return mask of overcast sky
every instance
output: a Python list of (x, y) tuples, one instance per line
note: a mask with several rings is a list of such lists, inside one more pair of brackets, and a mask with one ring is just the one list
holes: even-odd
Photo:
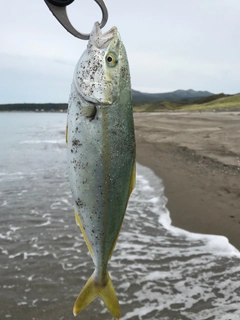
[[(240, 0), (235, 0), (105, 0), (109, 13), (109, 21), (103, 30), (107, 31), (113, 25), (117, 26), (128, 53), (133, 89), (148, 92), (165, 92), (182, 89), (206, 90), (216, 93), (240, 93)], [(87, 41), (78, 39), (69, 34), (54, 18), (43, 0), (8, 0), (1, 1), (0, 20), (0, 103), (33, 102), (67, 102), (74, 68), (77, 61), (87, 45)], [(68, 7), (69, 16), (76, 29), (86, 33), (90, 32), (95, 21), (101, 20), (101, 12), (97, 4), (92, 0), (77, 0)]]

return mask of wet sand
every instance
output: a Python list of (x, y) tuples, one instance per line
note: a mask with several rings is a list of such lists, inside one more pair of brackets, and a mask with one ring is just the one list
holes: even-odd
[(137, 148), (137, 161), (153, 170), (158, 176), (162, 178), (165, 186), (165, 194), (168, 199), (168, 206), (173, 225), (193, 232), (226, 236), (231, 244), (240, 250), (240, 145), (239, 141), (240, 131), (240, 113), (184, 113), (164, 114), (136, 113), (134, 117), (135, 121)]

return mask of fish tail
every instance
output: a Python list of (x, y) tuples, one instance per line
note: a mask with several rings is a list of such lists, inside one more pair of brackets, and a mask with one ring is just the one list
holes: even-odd
[(120, 309), (118, 300), (110, 277), (108, 271), (107, 273), (106, 280), (106, 284), (102, 285), (101, 284), (97, 284), (94, 280), (94, 274), (90, 277), (83, 289), (80, 293), (74, 305), (73, 312), (75, 316), (81, 311), (92, 301), (97, 297), (99, 296), (103, 301), (105, 305), (110, 312), (116, 320), (120, 320)]

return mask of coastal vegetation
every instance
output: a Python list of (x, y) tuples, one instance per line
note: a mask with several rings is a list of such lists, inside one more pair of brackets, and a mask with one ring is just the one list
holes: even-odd
[(135, 112), (161, 112), (192, 111), (240, 111), (240, 94), (230, 96), (220, 95), (215, 95), (206, 99), (200, 99), (193, 102), (187, 103), (177, 103), (166, 101), (159, 103), (149, 103), (135, 106), (134, 109)]
[[(153, 93), (145, 93), (133, 90), (132, 89), (133, 107), (134, 112), (160, 112), (191, 111), (240, 111), (240, 94), (233, 95), (219, 94), (214, 94), (207, 91), (179, 90), (173, 92), (152, 94)], [(0, 105), (0, 111), (13, 111), (44, 112), (67, 112), (67, 103), (45, 103), (41, 104), (37, 103), (19, 103), (17, 104), (4, 104)]]
[(41, 103), (43, 104), (37, 103), (17, 103), (15, 104), (4, 104), (0, 105), (0, 111), (22, 111), (41, 112), (62, 112), (67, 110), (67, 104), (65, 103)]

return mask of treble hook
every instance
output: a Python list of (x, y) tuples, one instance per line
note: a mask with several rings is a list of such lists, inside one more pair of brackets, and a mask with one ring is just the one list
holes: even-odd
[[(50, 10), (55, 17), (66, 30), (76, 37), (84, 40), (88, 40), (91, 34), (87, 34), (81, 33), (74, 28), (71, 23), (67, 15), (66, 7), (74, 1), (75, 0), (44, 0)], [(108, 12), (105, 4), (103, 0), (94, 0), (99, 6), (101, 8), (102, 14), (102, 20), (100, 24), (100, 28), (102, 28), (106, 25), (108, 18)]]

